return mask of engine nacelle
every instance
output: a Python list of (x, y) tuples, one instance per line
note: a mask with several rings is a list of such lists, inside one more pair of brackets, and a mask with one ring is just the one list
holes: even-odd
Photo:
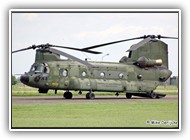
[(143, 56), (141, 57), (139, 57), (137, 61), (137, 65), (142, 68), (149, 67), (157, 66), (161, 66), (162, 64), (162, 59), (158, 59), (154, 60), (155, 59), (149, 59)]

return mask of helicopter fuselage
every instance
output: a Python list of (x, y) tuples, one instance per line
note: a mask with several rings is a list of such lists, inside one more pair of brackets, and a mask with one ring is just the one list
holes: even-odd
[[(60, 61), (51, 61), (40, 63), (34, 63), (31, 68), (29, 72), (21, 76), (21, 82), (27, 85), (32, 87), (39, 88), (39, 93), (47, 93), (48, 89), (61, 90), (65, 90), (70, 91), (68, 90), (83, 91), (98, 91), (119, 92), (127, 92), (136, 94), (141, 93), (150, 93), (162, 82), (166, 81), (171, 75), (171, 71), (161, 66), (156, 66), (146, 67), (142, 68), (136, 65), (132, 64), (119, 63), (107, 62), (88, 62), (96, 66), (91, 68), (74, 61), (70, 60), (64, 60)], [(146, 77), (146, 79), (143, 78)]]

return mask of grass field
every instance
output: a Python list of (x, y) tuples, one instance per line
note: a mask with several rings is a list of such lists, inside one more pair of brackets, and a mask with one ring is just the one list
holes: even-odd
[(178, 121), (178, 105), (175, 103), (160, 103), (156, 102), (146, 103), (139, 103), (133, 102), (131, 103), (120, 103), (114, 104), (110, 103), (104, 104), (105, 103), (97, 104), (65, 104), (43, 105), (13, 105), (12, 112), (12, 126), (15, 127), (175, 127), (178, 125), (151, 125), (146, 122), (150, 120), (163, 121)]
[[(116, 127), (120, 128), (125, 127), (139, 128), (144, 127), (150, 128), (155, 127), (169, 128), (178, 127), (178, 124), (171, 125), (170, 122), (178, 122), (178, 100), (174, 101), (162, 102), (162, 99), (156, 99), (155, 102), (147, 102), (146, 100), (142, 102), (128, 102), (126, 99), (126, 102), (119, 102), (97, 103), (93, 103), (85, 102), (87, 103), (64, 104), (28, 104), (12, 104), (12, 128), (23, 127), (59, 127), (86, 127), (84, 128), (93, 127)], [(17, 85), (12, 87), (12, 96), (36, 96), (42, 94), (38, 94), (36, 89), (20, 85)], [(162, 86), (157, 89), (158, 92), (162, 92), (168, 94), (176, 95), (177, 97), (178, 92), (176, 87), (170, 86), (166, 87)], [(53, 95), (54, 97), (53, 91), (49, 91), (51, 92), (45, 96)], [(107, 94), (105, 93), (99, 93), (100, 95)], [(58, 92), (58, 94), (63, 94), (63, 92)]]

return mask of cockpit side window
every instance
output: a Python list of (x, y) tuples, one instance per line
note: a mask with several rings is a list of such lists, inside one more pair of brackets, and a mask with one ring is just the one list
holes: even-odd
[(37, 68), (37, 66), (32, 65), (30, 71), (30, 72), (34, 72)]

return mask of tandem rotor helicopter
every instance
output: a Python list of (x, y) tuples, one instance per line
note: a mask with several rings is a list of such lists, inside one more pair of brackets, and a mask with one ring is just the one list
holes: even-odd
[[(172, 72), (168, 68), (168, 45), (159, 39), (161, 38), (170, 39), (179, 39), (175, 37), (170, 37), (158, 35), (144, 35), (144, 36), (133, 38), (110, 42), (102, 44), (92, 46), (84, 48), (76, 48), (54, 45), (49, 44), (35, 45), (22, 49), (11, 52), (14, 53), (31, 49), (37, 49), (34, 64), (32, 64), (31, 69), (20, 77), (21, 82), (31, 87), (38, 88), (39, 93), (46, 93), (50, 90), (55, 90), (55, 95), (57, 92), (57, 90), (65, 90), (63, 97), (66, 99), (72, 99), (73, 94), (69, 91), (78, 91), (80, 95), (81, 93), (87, 90), (86, 99), (94, 99), (95, 97), (94, 91), (98, 92), (102, 91), (107, 92), (115, 92), (117, 96), (122, 92), (126, 92), (126, 98), (130, 98), (133, 96), (149, 97), (154, 99), (156, 98), (165, 97), (166, 94), (155, 93), (154, 91), (158, 85), (167, 80), (171, 76)], [(129, 53), (128, 57), (124, 56), (120, 59), (118, 63), (114, 62), (102, 62), (90, 61), (82, 60), (76, 57), (54, 48), (61, 48), (70, 49), (72, 50), (95, 54), (99, 54), (102, 52), (93, 51), (92, 49), (118, 43), (138, 39), (143, 39), (139, 42), (131, 46), (128, 51)], [(68, 60), (64, 60), (59, 57), (63, 56), (68, 58)]]

